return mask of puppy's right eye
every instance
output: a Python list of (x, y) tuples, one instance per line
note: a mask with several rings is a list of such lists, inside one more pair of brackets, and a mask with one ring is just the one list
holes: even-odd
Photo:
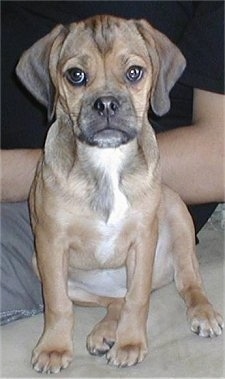
[(66, 71), (66, 77), (67, 79), (72, 85), (77, 86), (82, 86), (86, 85), (87, 81), (87, 76), (85, 72), (79, 68), (71, 68)]

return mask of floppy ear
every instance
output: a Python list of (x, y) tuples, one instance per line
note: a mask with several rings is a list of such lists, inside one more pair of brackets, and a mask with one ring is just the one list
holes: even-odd
[(169, 93), (175, 83), (181, 75), (186, 65), (186, 60), (178, 48), (162, 33), (155, 29), (145, 20), (140, 20), (135, 22), (138, 30), (145, 42), (153, 65), (153, 86), (151, 94), (151, 105), (155, 114), (161, 116), (169, 111), (170, 105)]
[(39, 40), (27, 50), (23, 54), (18, 63), (16, 69), (16, 73), (20, 80), (23, 84), (39, 102), (46, 106), (48, 110), (48, 119), (50, 120), (53, 118), (55, 110), (55, 91), (50, 73), (52, 70), (56, 69), (57, 64), (61, 47), (67, 33), (67, 29), (62, 25), (57, 25), (51, 32), (41, 39)]

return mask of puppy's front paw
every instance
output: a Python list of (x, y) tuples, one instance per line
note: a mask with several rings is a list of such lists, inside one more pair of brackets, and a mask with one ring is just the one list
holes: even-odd
[(198, 305), (195, 307), (189, 309), (187, 313), (188, 317), (189, 321), (190, 319), (191, 330), (195, 333), (202, 337), (212, 337), (221, 335), (224, 325), (223, 319), (221, 315), (215, 311), (214, 310), (211, 304), (206, 304), (204, 305)]
[(109, 321), (102, 321), (96, 325), (92, 332), (91, 332), (87, 338), (87, 348), (91, 355), (102, 355), (106, 353), (113, 345), (115, 341), (117, 324), (117, 321), (111, 320)]
[(145, 357), (147, 353), (147, 345), (141, 342), (139, 343), (123, 345), (116, 343), (113, 346), (109, 351), (106, 356), (108, 363), (116, 366), (121, 367), (131, 366), (141, 362)]
[(42, 348), (38, 347), (34, 349), (32, 356), (32, 362), (31, 360), (34, 370), (35, 370), (40, 373), (51, 373), (55, 374), (59, 373), (62, 369), (67, 368), (71, 361), (72, 361), (73, 355), (73, 351), (70, 349), (65, 348), (65, 351), (61, 346), (60, 348), (54, 347)]

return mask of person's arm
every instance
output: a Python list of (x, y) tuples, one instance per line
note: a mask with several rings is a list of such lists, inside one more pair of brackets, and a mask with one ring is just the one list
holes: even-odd
[(1, 150), (1, 168), (0, 173), (1, 193), (1, 202), (11, 202), (22, 201), (27, 199), (34, 176), (37, 164), (41, 154), (41, 150), (37, 149), (17, 149), (13, 150)]
[[(194, 95), (193, 118), (193, 125), (172, 130), (158, 135), (158, 141), (160, 150), (163, 182), (180, 194), (184, 201), (189, 204), (201, 203), (214, 201), (220, 202), (225, 200), (224, 188), (225, 158), (225, 148), (224, 143), (225, 131), (224, 108), (224, 96), (200, 90), (195, 90)], [(34, 175), (36, 165), (42, 150), (4, 150), (1, 152), (2, 158), (1, 183), (2, 188), (1, 201), (19, 201), (27, 198)]]
[(172, 130), (158, 135), (158, 140), (161, 158), (162, 176), (163, 182), (178, 193), (187, 204), (197, 204), (211, 202), (221, 202), (225, 200), (225, 122), (224, 112), (225, 108), (224, 96), (222, 95), (201, 90), (195, 88), (194, 92), (193, 111), (193, 125)]

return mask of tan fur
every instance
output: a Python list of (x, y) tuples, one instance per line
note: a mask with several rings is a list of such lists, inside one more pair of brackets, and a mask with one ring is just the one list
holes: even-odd
[[(17, 68), (17, 74), (30, 91), (49, 108), (49, 117), (56, 111), (56, 120), (49, 130), (42, 159), (39, 164), (30, 197), (30, 206), (37, 253), (36, 269), (42, 281), (45, 304), (45, 325), (43, 334), (33, 353), (32, 362), (36, 371), (56, 373), (69, 365), (73, 355), (72, 341), (73, 319), (72, 302), (87, 305), (98, 305), (107, 307), (107, 314), (88, 337), (87, 347), (91, 354), (105, 354), (110, 363), (117, 366), (130, 366), (143, 360), (147, 352), (146, 324), (151, 290), (166, 284), (174, 278), (179, 292), (186, 302), (192, 329), (204, 336), (221, 334), (222, 319), (213, 309), (203, 291), (195, 253), (194, 231), (191, 219), (179, 196), (161, 184), (158, 149), (155, 136), (147, 117), (147, 113), (150, 101), (155, 112), (161, 115), (169, 110), (169, 91), (184, 69), (184, 59), (178, 49), (164, 36), (144, 21), (128, 21), (107, 16), (98, 16), (79, 23), (58, 27), (23, 54)], [(109, 116), (109, 124), (115, 129), (119, 126), (121, 130), (111, 137), (128, 136), (129, 140), (113, 147), (90, 146), (93, 129), (98, 133), (103, 118), (101, 112), (95, 109), (96, 98), (113, 99), (116, 112)], [(86, 85), (74, 86), (67, 79), (68, 69), (77, 67), (89, 75)], [(143, 77), (137, 82), (131, 83), (126, 80), (126, 72), (132, 66), (143, 66)], [(105, 144), (104, 135), (98, 143)]]

